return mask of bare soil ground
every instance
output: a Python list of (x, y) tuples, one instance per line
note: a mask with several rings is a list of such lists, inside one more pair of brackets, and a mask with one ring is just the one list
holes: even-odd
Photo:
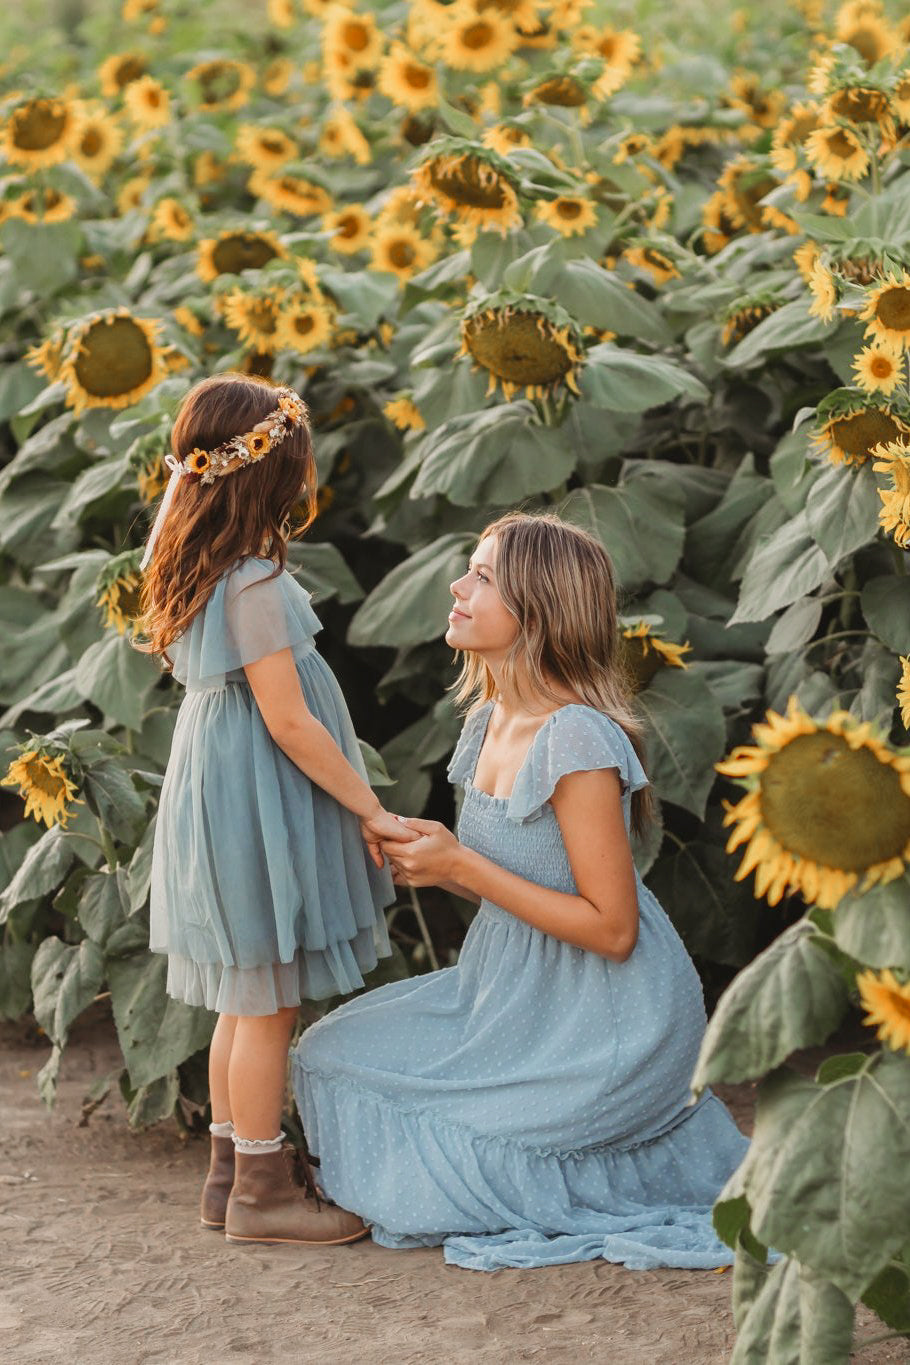
[[(731, 1273), (675, 1271), (632, 1272), (603, 1262), (482, 1274), (444, 1265), (440, 1250), (388, 1251), (369, 1242), (321, 1251), (276, 1247), (235, 1248), (197, 1223), (197, 1202), (207, 1160), (206, 1143), (183, 1138), (173, 1122), (136, 1134), (129, 1130), (118, 1098), (112, 1097), (81, 1127), (81, 1101), (94, 1080), (117, 1067), (118, 1049), (109, 1021), (98, 1019), (76, 1028), (65, 1057), (57, 1107), (49, 1114), (37, 1098), (34, 1079), (48, 1052), (46, 1041), (25, 1023), (0, 1027), (0, 1231), (3, 1269), (0, 1296), (0, 1359), (13, 1365), (251, 1365), (290, 1360), (332, 1365), (418, 1365), (423, 1362), (544, 1362), (554, 1365), (609, 1361), (613, 1365), (716, 1365), (728, 1361), (735, 1336), (729, 1306)], [(882, 1365), (910, 1361), (906, 1342), (864, 1345), (882, 1329), (869, 1313), (858, 1320), (856, 1363)], [(721, 1091), (744, 1130), (750, 1130), (751, 1087), (739, 1086)]]

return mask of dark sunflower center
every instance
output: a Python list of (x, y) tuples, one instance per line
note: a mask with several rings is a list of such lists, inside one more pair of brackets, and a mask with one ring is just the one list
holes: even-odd
[(662, 658), (656, 650), (650, 649), (646, 654), (643, 640), (639, 637), (623, 638), (621, 646), (621, 655), (627, 676), (631, 676), (632, 684), (635, 691), (639, 691), (648, 685), (662, 665)]
[(910, 798), (903, 792), (898, 771), (883, 762), (868, 748), (851, 749), (844, 737), (823, 731), (797, 736), (771, 757), (760, 779), (760, 800), (762, 815), (770, 831), (785, 850), (822, 866), (856, 873), (901, 855), (910, 840)]
[(429, 87), (431, 80), (432, 74), (427, 68), (408, 62), (403, 67), (402, 74), (406, 84), (416, 90), (423, 90)]
[(124, 615), (131, 618), (138, 616), (140, 609), (141, 588), (137, 585), (128, 585), (122, 582), (118, 583), (117, 606)]
[(260, 141), (260, 146), (263, 151), (270, 155), (278, 156), (283, 154), (287, 150), (282, 141), (276, 138), (262, 137)]
[(127, 56), (119, 63), (114, 74), (114, 81), (121, 90), (128, 84), (138, 79), (145, 74), (145, 63), (137, 57)]
[(316, 325), (313, 315), (309, 313), (303, 313), (295, 316), (293, 320), (293, 325), (295, 332), (302, 336), (306, 336), (314, 330)]
[(275, 332), (277, 325), (277, 318), (275, 309), (273, 304), (265, 299), (252, 302), (247, 311), (247, 319), (251, 328), (262, 334), (270, 335)]
[(26, 763), (25, 768), (27, 785), (29, 789), (35, 789), (52, 798), (58, 798), (65, 790), (65, 781), (63, 777), (49, 770), (42, 758), (39, 756)]
[(910, 288), (898, 286), (885, 290), (880, 296), (875, 307), (875, 315), (880, 322), (888, 328), (899, 331), (910, 330)]
[(104, 144), (103, 137), (97, 128), (90, 128), (84, 134), (80, 143), (80, 150), (83, 156), (91, 158), (97, 155), (102, 151)]
[(565, 107), (577, 107), (584, 104), (586, 100), (586, 94), (580, 83), (571, 76), (560, 76), (545, 82), (533, 90), (534, 99), (542, 103)]
[(894, 362), (888, 357), (878, 353), (873, 356), (871, 360), (870, 369), (873, 376), (877, 378), (886, 378), (892, 375), (895, 369)]
[(273, 246), (262, 238), (252, 235), (233, 234), (224, 238), (216, 244), (213, 253), (213, 262), (218, 273), (238, 273), (246, 269), (259, 269), (277, 255)]
[(510, 316), (499, 314), (490, 317), (478, 316), (468, 320), (466, 327), (466, 344), (471, 354), (478, 363), (499, 378), (516, 385), (550, 385), (562, 379), (571, 369), (572, 361), (564, 346), (552, 334), (552, 328), (546, 319), (535, 313), (515, 313)]
[(203, 102), (207, 104), (216, 104), (230, 98), (240, 87), (240, 73), (235, 66), (220, 62), (210, 64), (199, 71), (197, 77), (202, 93)]
[(467, 155), (454, 164), (448, 163), (444, 168), (438, 163), (434, 163), (430, 170), (430, 183), (461, 206), (494, 209), (502, 208), (507, 196), (502, 181), (488, 165), (476, 157)]
[(341, 36), (344, 43), (349, 49), (355, 52), (363, 52), (369, 45), (369, 32), (365, 26), (355, 21), (346, 21), (341, 28)]
[(358, 233), (360, 225), (356, 216), (352, 214), (348, 214), (340, 219), (337, 228), (337, 234), (345, 239), (351, 239), (356, 237)]
[(793, 125), (787, 141), (791, 143), (801, 145), (806, 139), (818, 126), (817, 117), (813, 114), (799, 116), (793, 120)]
[(827, 134), (826, 139), (827, 149), (831, 154), (839, 159), (846, 161), (856, 154), (858, 148), (854, 139), (844, 129), (837, 129)]
[(844, 40), (856, 50), (868, 65), (872, 65), (884, 55), (884, 50), (880, 34), (877, 29), (869, 27), (858, 27)]
[(43, 100), (33, 100), (23, 108), (16, 111), (12, 120), (12, 139), (15, 146), (24, 151), (42, 151), (56, 144), (64, 133), (67, 123), (67, 112), (57, 101)]
[(881, 276), (881, 266), (879, 261), (874, 258), (866, 257), (858, 257), (856, 258), (844, 258), (837, 262), (837, 271), (843, 278), (851, 280), (861, 284), (868, 284)]
[(556, 206), (559, 217), (568, 220), (574, 220), (578, 218), (582, 211), (582, 206), (579, 201), (566, 199), (557, 199)]
[(417, 253), (412, 243), (404, 241), (398, 241), (391, 244), (388, 254), (391, 262), (399, 268), (406, 268), (414, 262)]
[(75, 373), (84, 391), (98, 398), (119, 397), (144, 384), (153, 373), (153, 352), (145, 333), (134, 319), (117, 317), (110, 321), (100, 321), (91, 325), (82, 338), (79, 353), (75, 363)]
[(463, 46), (473, 51), (481, 51), (490, 45), (494, 37), (494, 31), (491, 25), (483, 20), (478, 20), (464, 29), (461, 35), (461, 41)]
[(881, 91), (862, 87), (848, 87), (840, 91), (832, 98), (831, 107), (834, 113), (857, 123), (874, 122), (880, 119), (888, 109), (888, 99)]
[(861, 460), (867, 459), (877, 444), (890, 442), (899, 439), (903, 428), (888, 412), (872, 408), (837, 419), (832, 423), (831, 432), (838, 447), (848, 456)]

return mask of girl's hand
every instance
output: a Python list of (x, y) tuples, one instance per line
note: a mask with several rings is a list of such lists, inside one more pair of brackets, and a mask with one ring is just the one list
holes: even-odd
[(419, 839), (419, 834), (409, 831), (404, 821), (384, 809), (380, 810), (368, 819), (361, 819), (360, 824), (361, 833), (368, 846), (371, 858), (380, 869), (385, 865), (381, 844), (385, 841), (396, 841), (402, 843)]
[(382, 841), (380, 848), (389, 857), (396, 883), (414, 886), (437, 885), (444, 882), (455, 880), (455, 865), (460, 844), (454, 835), (440, 822), (418, 819), (408, 819), (400, 822), (401, 826), (410, 831), (414, 841), (409, 843)]

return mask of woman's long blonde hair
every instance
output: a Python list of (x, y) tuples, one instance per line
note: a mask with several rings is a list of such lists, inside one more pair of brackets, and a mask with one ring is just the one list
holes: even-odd
[[(518, 622), (519, 631), (503, 665), (503, 685), (520, 697), (528, 693), (558, 705), (565, 702), (566, 690), (613, 720), (624, 730), (640, 760), (644, 763), (643, 728), (632, 707), (619, 655), (616, 592), (612, 563), (606, 550), (593, 536), (553, 514), (513, 512), (488, 525), (478, 538), (496, 537), (496, 582), (502, 601)], [(463, 650), (462, 668), (454, 686), (456, 700), (472, 709), (497, 696), (498, 688), (482, 656)], [(654, 812), (650, 787), (632, 793), (631, 826), (640, 835)]]

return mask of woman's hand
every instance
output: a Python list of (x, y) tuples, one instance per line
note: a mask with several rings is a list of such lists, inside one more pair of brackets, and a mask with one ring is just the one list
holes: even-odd
[(402, 844), (411, 841), (416, 841), (419, 837), (418, 833), (408, 830), (406, 823), (401, 818), (381, 808), (369, 818), (360, 819), (361, 834), (368, 846), (371, 858), (380, 869), (384, 866), (382, 846), (387, 842), (393, 848), (392, 841)]
[(380, 847), (389, 859), (396, 884), (415, 886), (437, 885), (455, 880), (457, 855), (461, 847), (455, 836), (440, 822), (417, 819), (407, 819), (399, 821), (399, 828), (410, 832), (412, 842), (402, 843), (400, 833), (395, 842), (383, 840)]

